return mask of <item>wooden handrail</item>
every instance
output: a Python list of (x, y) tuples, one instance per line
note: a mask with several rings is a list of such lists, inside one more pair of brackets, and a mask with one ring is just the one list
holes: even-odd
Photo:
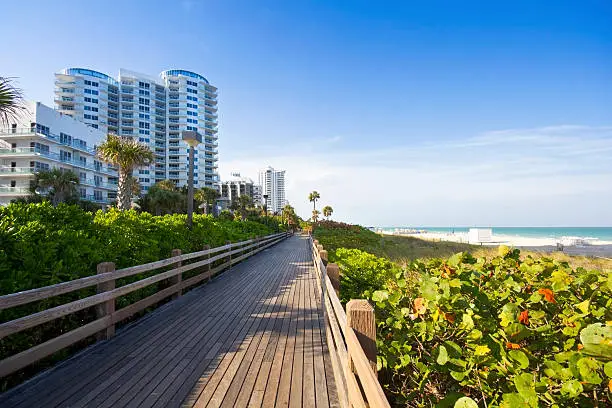
[[(322, 293), (322, 307), (325, 315), (326, 329), (326, 337), (331, 356), (332, 365), (339, 394), (341, 408), (359, 407), (390, 408), (390, 405), (372, 367), (373, 362), (368, 358), (353, 328), (347, 325), (347, 315), (327, 273), (328, 266), (321, 257), (322, 246), (318, 242), (314, 242), (311, 237), (310, 242), (315, 270), (318, 277), (318, 286)], [(372, 308), (368, 313), (373, 313)]]
[[(274, 234), (256, 240), (252, 239), (192, 253), (180, 255), (150, 263), (113, 271), (115, 264), (105, 265), (99, 269), (99, 274), (41, 288), (0, 296), (0, 310), (26, 304), (97, 285), (100, 293), (0, 324), (0, 339), (5, 337), (90, 307), (107, 303), (111, 306), (104, 309), (104, 313), (98, 312), (98, 319), (52, 339), (0, 361), (0, 377), (5, 376), (103, 330), (107, 333), (106, 337), (113, 336), (115, 324), (154, 304), (167, 297), (176, 297), (182, 290), (211, 277), (234, 264), (255, 254), (281, 241), (291, 234), (287, 232)], [(158, 282), (170, 279), (170, 286), (115, 312), (114, 302), (119, 297)], [(174, 268), (117, 288), (114, 287), (115, 280), (166, 266), (174, 266)], [(182, 281), (182, 273), (207, 265), (206, 271)], [(215, 262), (237, 253), (242, 254), (213, 268), (209, 267)], [(182, 261), (196, 258), (206, 256), (203, 260), (184, 265)], [(211, 257), (211, 253), (220, 253)]]

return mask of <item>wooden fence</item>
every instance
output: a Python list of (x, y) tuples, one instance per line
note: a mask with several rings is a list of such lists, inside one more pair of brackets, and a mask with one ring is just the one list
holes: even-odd
[(367, 300), (362, 299), (349, 301), (346, 306), (346, 313), (338, 297), (340, 286), (340, 275), (338, 265), (327, 262), (327, 253), (319, 243), (311, 238), (312, 255), (322, 295), (323, 308), (326, 322), (326, 335), (341, 406), (343, 408), (363, 408), (367, 407), (380, 408), (390, 408), (389, 403), (377, 378), (376, 357), (376, 328), (373, 308)]
[[(261, 238), (232, 243), (211, 249), (207, 247), (202, 251), (182, 255), (180, 250), (173, 250), (172, 257), (151, 263), (115, 270), (115, 263), (107, 262), (99, 264), (95, 275), (31, 290), (0, 296), (0, 310), (6, 309), (50, 298), (96, 285), (97, 294), (70, 302), (0, 324), (0, 339), (88, 308), (95, 307), (97, 319), (79, 327), (0, 361), (0, 379), (56, 352), (90, 336), (97, 335), (97, 339), (108, 339), (115, 334), (115, 324), (151, 306), (168, 297), (176, 298), (187, 288), (210, 278), (233, 265), (286, 238), (291, 233), (279, 233)], [(116, 298), (165, 280), (169, 284), (152, 295), (115, 311)], [(115, 287), (115, 282), (120, 279), (166, 267), (171, 269), (119, 287)], [(197, 268), (206, 269), (202, 272), (183, 281), (183, 273)], [(185, 265), (181, 263), (189, 260), (193, 262)], [(213, 267), (216, 261), (223, 262)]]

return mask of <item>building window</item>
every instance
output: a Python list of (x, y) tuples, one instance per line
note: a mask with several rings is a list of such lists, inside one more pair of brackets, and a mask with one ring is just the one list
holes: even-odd
[(102, 183), (102, 176), (96, 175), (94, 175), (94, 182), (95, 186), (100, 186)]
[(66, 151), (60, 150), (60, 160), (65, 161), (71, 161), (72, 159), (72, 155), (71, 153)]
[(94, 200), (98, 201), (102, 201), (103, 199), (102, 192), (98, 190), (94, 190)]
[(193, 101), (198, 102), (198, 98), (193, 96), (187, 95), (187, 100), (189, 100)]
[(85, 199), (86, 197), (86, 189), (84, 188), (79, 188), (79, 190), (80, 198)]
[(196, 94), (199, 92), (195, 89), (187, 88), (187, 92), (189, 93)]
[(142, 112), (150, 112), (150, 108), (147, 106), (139, 106), (139, 111)]
[(150, 102), (150, 100), (145, 98), (139, 98), (139, 104), (149, 106)]

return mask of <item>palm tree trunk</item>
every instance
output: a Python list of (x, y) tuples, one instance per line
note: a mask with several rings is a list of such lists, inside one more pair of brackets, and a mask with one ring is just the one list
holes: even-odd
[(125, 171), (120, 168), (119, 172), (117, 199), (118, 210), (128, 210), (131, 206), (131, 196), (128, 183), (129, 172)]

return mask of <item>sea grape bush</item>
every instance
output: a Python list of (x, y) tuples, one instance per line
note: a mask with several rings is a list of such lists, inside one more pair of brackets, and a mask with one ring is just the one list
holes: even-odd
[[(490, 260), (477, 259), (464, 252), (448, 258), (414, 262), (404, 270), (359, 250), (336, 249), (336, 260), (345, 274), (341, 288), (350, 297), (367, 297), (375, 304), (378, 326), (378, 363), (381, 381), (394, 405), (416, 407), (576, 407), (609, 406), (612, 402), (612, 275), (603, 271), (589, 271), (545, 258), (520, 259), (518, 250), (500, 247), (500, 255)], [(363, 282), (370, 282), (369, 289), (363, 289)], [(363, 276), (365, 280), (354, 280), (353, 276)], [(358, 286), (351, 288), (352, 282), (358, 282)]]

